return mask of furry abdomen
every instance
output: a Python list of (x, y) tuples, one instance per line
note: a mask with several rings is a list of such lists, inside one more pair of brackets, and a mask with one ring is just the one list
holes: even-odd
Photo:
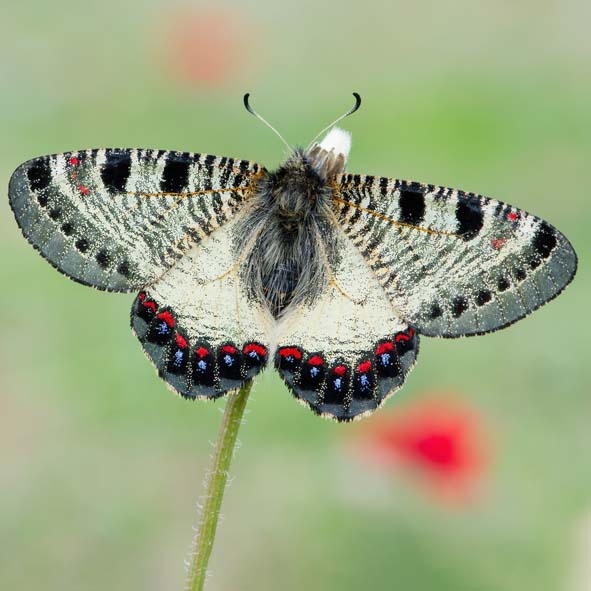
[(246, 216), (238, 237), (238, 246), (247, 256), (240, 276), (247, 286), (250, 295), (266, 305), (275, 317), (282, 315), (290, 305), (313, 301), (324, 291), (329, 279), (329, 263), (334, 257), (331, 247), (334, 228), (331, 222), (330, 191), (326, 183), (310, 165), (302, 152), (297, 152), (287, 163), (260, 181), (252, 211)]

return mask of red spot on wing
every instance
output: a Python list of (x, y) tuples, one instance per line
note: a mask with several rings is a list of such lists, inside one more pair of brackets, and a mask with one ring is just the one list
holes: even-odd
[(357, 371), (360, 373), (366, 373), (370, 371), (371, 369), (371, 362), (370, 360), (366, 360), (362, 362), (357, 366)]
[(414, 330), (413, 328), (409, 328), (406, 332), (401, 332), (395, 335), (395, 342), (399, 342), (403, 341), (407, 342), (411, 340), (414, 335)]
[(177, 333), (175, 338), (177, 346), (182, 349), (187, 349), (188, 345), (186, 340), (181, 334)]
[(279, 356), (284, 358), (291, 357), (298, 360), (301, 359), (302, 355), (301, 351), (295, 347), (284, 347), (278, 350)]
[(346, 374), (347, 370), (346, 366), (342, 365), (338, 365), (333, 369), (334, 374), (340, 377), (344, 376)]
[(389, 342), (380, 343), (376, 349), (376, 354), (377, 356), (381, 355), (385, 353), (388, 353), (393, 351), (394, 347), (393, 343), (388, 341)]
[(507, 238), (499, 238), (495, 239), (491, 239), (491, 246), (496, 250), (500, 250), (506, 242)]
[(308, 359), (308, 364), (315, 366), (320, 366), (324, 364), (324, 362), (323, 358), (319, 355), (314, 355)]
[(206, 348), (204, 347), (200, 347), (195, 350), (195, 354), (201, 359), (209, 355), (210, 355), (210, 351)]
[(223, 346), (222, 345), (221, 350), (224, 354), (225, 353), (233, 355), (237, 353), (237, 349), (233, 345), (227, 344)]
[(154, 312), (156, 312), (157, 306), (155, 302), (150, 300), (146, 300), (148, 301), (143, 301), (142, 304), (145, 308), (149, 308), (150, 309)]
[(79, 185), (78, 188), (79, 192), (83, 195), (86, 196), (90, 193), (90, 189), (84, 185)]
[(243, 352), (246, 356), (247, 355), (253, 352), (257, 354), (260, 357), (267, 357), (267, 349), (263, 346), (257, 343), (249, 343), (244, 347)]
[(77, 166), (79, 164), (79, 160), (78, 158), (73, 156), (74, 157), (70, 157), (68, 163), (73, 166)]
[(157, 315), (157, 318), (164, 321), (170, 328), (174, 327), (175, 323), (174, 317), (172, 315), (169, 311), (165, 311)]
[(146, 293), (144, 292), (140, 292), (138, 296), (140, 302), (144, 302), (144, 301), (146, 297)]
[(518, 218), (519, 217), (517, 213), (513, 212), (511, 212), (507, 214), (507, 219), (510, 221), (516, 221)]

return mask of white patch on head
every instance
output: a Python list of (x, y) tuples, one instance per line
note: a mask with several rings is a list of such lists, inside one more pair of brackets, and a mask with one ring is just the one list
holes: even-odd
[(333, 127), (319, 144), (320, 147), (327, 152), (333, 152), (336, 154), (342, 154), (347, 161), (351, 146), (351, 133), (340, 128)]

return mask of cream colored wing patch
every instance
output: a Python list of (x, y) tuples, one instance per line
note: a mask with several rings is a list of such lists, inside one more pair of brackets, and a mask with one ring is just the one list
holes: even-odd
[(150, 360), (154, 363), (161, 377), (176, 391), (186, 398), (216, 398), (229, 391), (237, 388), (260, 371), (268, 359), (268, 335), (274, 322), (269, 313), (256, 302), (249, 299), (241, 289), (238, 270), (241, 263), (239, 253), (235, 252), (233, 234), (236, 222), (231, 221), (200, 245), (196, 246), (156, 283), (138, 295), (132, 307), (132, 327)]
[(342, 421), (359, 418), (376, 410), (389, 395), (402, 386), (408, 372), (414, 364), (418, 349), (418, 336), (414, 328), (400, 318), (360, 253), (343, 235), (339, 235), (338, 250), (341, 259), (334, 266), (329, 286), (321, 298), (310, 307), (300, 305), (281, 321), (279, 328), (278, 347), (275, 353), (275, 365), (294, 396), (320, 415)]

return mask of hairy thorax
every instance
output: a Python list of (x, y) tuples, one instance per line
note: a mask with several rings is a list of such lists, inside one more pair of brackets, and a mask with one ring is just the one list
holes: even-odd
[(330, 268), (338, 254), (334, 250), (334, 223), (332, 219), (330, 178), (326, 166), (321, 166), (313, 151), (305, 152), (298, 150), (285, 164), (259, 181), (251, 212), (240, 229), (239, 246), (247, 254), (241, 276), (251, 296), (265, 303), (275, 317), (281, 316), (289, 307), (302, 303), (311, 303), (324, 291), (330, 279)]

